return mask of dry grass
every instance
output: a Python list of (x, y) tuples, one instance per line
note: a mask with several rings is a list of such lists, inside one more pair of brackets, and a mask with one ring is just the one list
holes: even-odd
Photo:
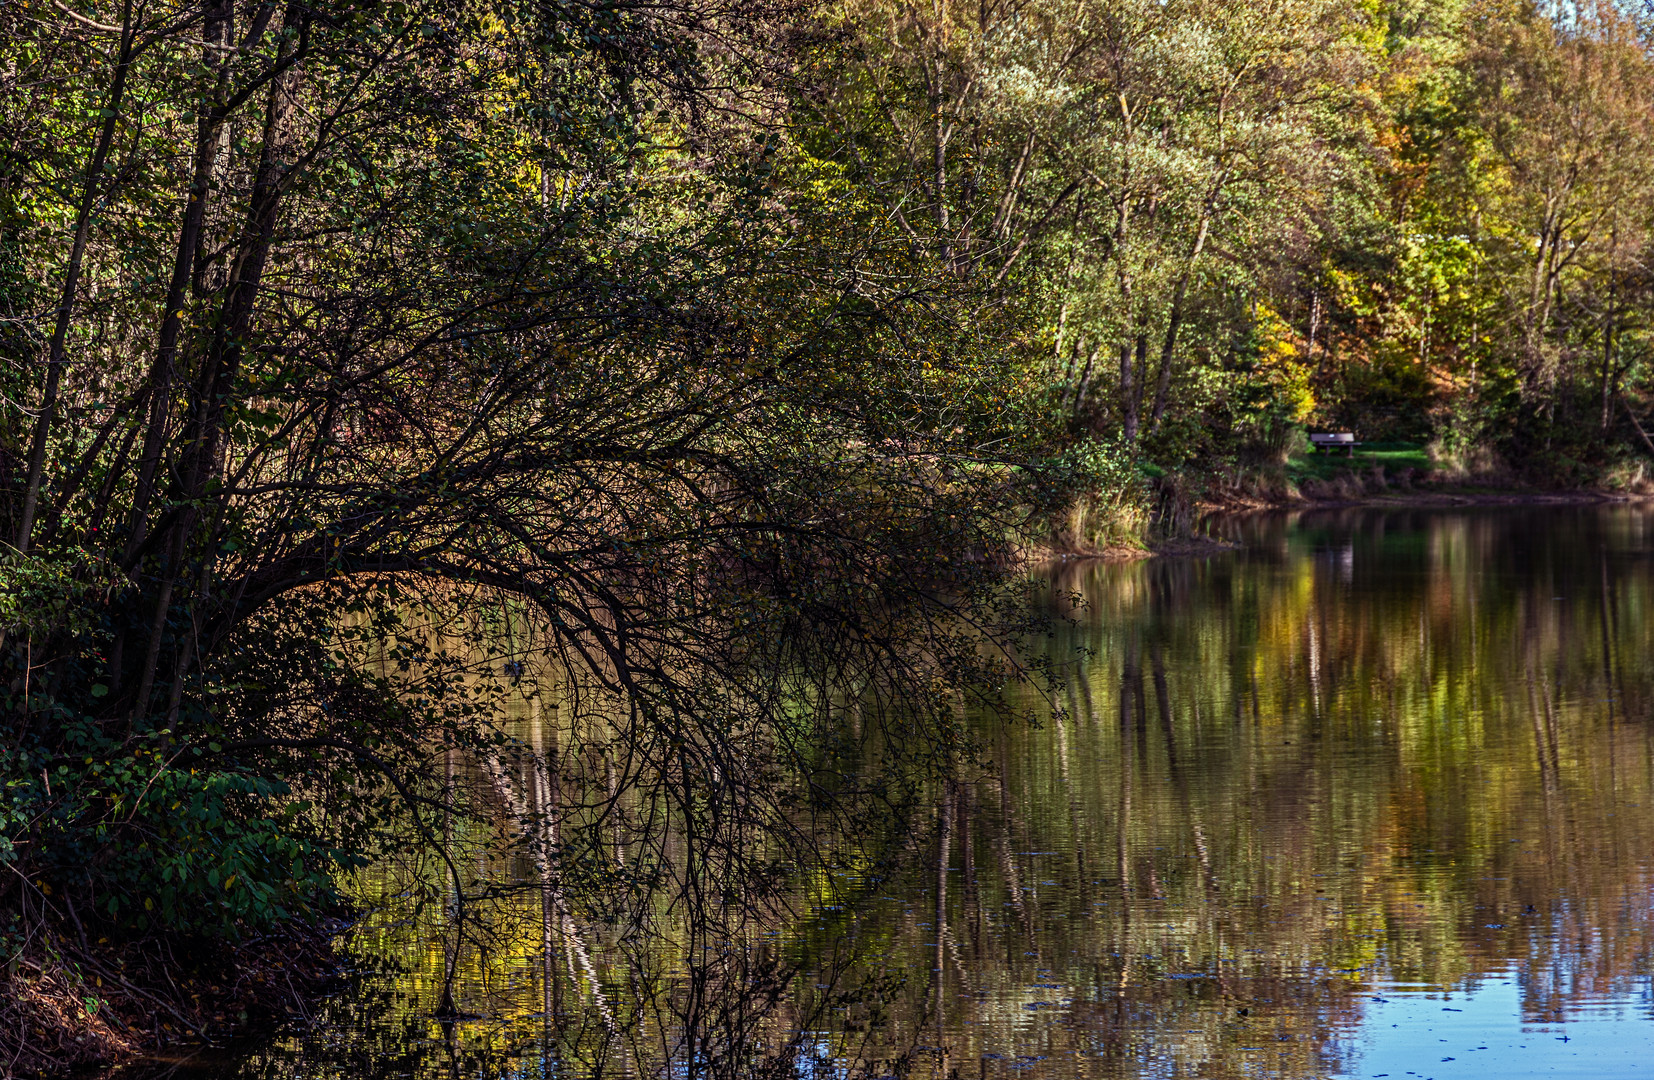
[(0, 1076), (38, 1075), (111, 1063), (141, 1052), (145, 1043), (133, 1033), (100, 995), (101, 991), (54, 961), (40, 962), (19, 958), (12, 973), (0, 976)]

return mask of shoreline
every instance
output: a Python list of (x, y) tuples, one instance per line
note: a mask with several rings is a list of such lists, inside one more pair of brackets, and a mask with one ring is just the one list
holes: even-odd
[(1276, 511), (1376, 507), (1439, 509), (1485, 506), (1578, 506), (1654, 503), (1654, 494), (1583, 489), (1559, 491), (1532, 489), (1468, 486), (1460, 488), (1394, 490), (1351, 497), (1324, 498), (1305, 496), (1285, 499), (1239, 498), (1202, 505), (1211, 517)]
[[(54, 1076), (123, 1066), (181, 1047), (211, 1047), (284, 1018), (306, 1015), (308, 1004), (328, 986), (348, 977), (347, 966), (333, 945), (351, 926), (349, 919), (332, 916), (285, 926), (280, 931), (210, 948), (206, 956), (189, 952), (187, 944), (158, 937), (117, 945), (102, 943), (89, 949), (76, 949), (60, 936), (16, 957), (10, 970), (0, 967), (0, 1075)], [(182, 949), (186, 964), (178, 965), (174, 945)]]
[[(1654, 505), (1654, 494), (1581, 489), (1561, 491), (1469, 485), (1431, 489), (1391, 490), (1344, 499), (1300, 495), (1288, 498), (1236, 497), (1199, 503), (1202, 520), (1209, 521), (1276, 513), (1371, 508), (1439, 510), (1490, 507), (1569, 507), (1622, 505)], [(1241, 543), (1204, 535), (1145, 542), (1144, 546), (1112, 545), (1084, 548), (1034, 544), (1024, 548), (1024, 565), (1035, 567), (1087, 561), (1122, 563), (1149, 559), (1207, 557), (1244, 549)]]
[(1053, 545), (1030, 545), (1024, 549), (1023, 563), (1031, 568), (1086, 561), (1120, 563), (1141, 561), (1154, 558), (1203, 557), (1244, 549), (1240, 543), (1207, 536), (1197, 536), (1155, 541), (1144, 547), (1117, 545), (1077, 549), (1059, 548)]

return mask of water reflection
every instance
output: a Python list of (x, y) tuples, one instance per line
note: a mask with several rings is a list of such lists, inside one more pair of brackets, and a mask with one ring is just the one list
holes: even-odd
[[(1403, 512), (1367, 510), (1264, 517), (1235, 526), (1246, 551), (1210, 560), (1067, 566), (1053, 573), (1056, 590), (1087, 602), (1044, 645), (1068, 673), (1043, 727), (986, 731), (982, 754), (929, 794), (894, 862), (846, 837), (839, 872), (798, 884), (789, 914), (718, 936), (691, 923), (640, 944), (561, 893), (543, 863), (492, 868), (533, 887), (501, 896), (486, 933), (458, 951), (446, 944), (441, 913), (391, 903), (407, 880), (388, 872), (363, 885), (382, 903), (349, 946), (376, 974), (320, 1008), (308, 1029), (191, 1066), (225, 1076), (884, 1076), (1041, 1077), (1425, 1075), (1644, 1075), (1654, 1067), (1654, 663), (1654, 515), (1639, 508)], [(553, 773), (481, 763), (477, 773), (521, 819), (557, 798)], [(447, 969), (455, 968), (459, 1019), (436, 1020)], [(524, 738), (556, 738), (542, 717)]]

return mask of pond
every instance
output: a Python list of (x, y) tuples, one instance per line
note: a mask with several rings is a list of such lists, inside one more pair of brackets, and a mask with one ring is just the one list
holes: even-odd
[(1654, 1061), (1654, 511), (1621, 506), (1580, 508), (1360, 509), (1265, 515), (1226, 524), (1243, 549), (1214, 557), (1115, 564), (1075, 561), (1050, 570), (1050, 602), (1064, 618), (1043, 645), (1064, 677), (1040, 726), (984, 727), (981, 758), (932, 793), (894, 867), (873, 876), (848, 859), (835, 877), (796, 889), (790, 915), (739, 940), (707, 940), (687, 930), (657, 977), (640, 978), (603, 926), (547, 916), (525, 900), (523, 930), (495, 932), (460, 964), (457, 1020), (434, 1017), (447, 952), (441, 918), (398, 905), (394, 874), (359, 883), (370, 914), (342, 944), (362, 973), (290, 1030), (129, 1074), (231, 1077), (622, 1076), (1301, 1077), (1650, 1076)]

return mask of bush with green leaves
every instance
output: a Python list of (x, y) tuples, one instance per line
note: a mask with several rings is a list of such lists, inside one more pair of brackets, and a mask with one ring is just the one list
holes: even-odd
[(1042, 472), (1050, 480), (1045, 492), (1051, 500), (1048, 510), (1053, 540), (1061, 547), (1135, 546), (1142, 543), (1149, 523), (1151, 503), (1148, 485), (1134, 447), (1123, 441), (1087, 437), (1049, 458)]
[(108, 739), (89, 717), (60, 721), (64, 738), (50, 747), (36, 740), (0, 752), (0, 861), (25, 872), (35, 900), (68, 914), (72, 923), (139, 932), (160, 928), (185, 937), (234, 938), (268, 929), (296, 917), (314, 917), (336, 902), (333, 872), (356, 864), (355, 857), (322, 841), (307, 819), (313, 809), (282, 780), (212, 761), (212, 746), (176, 749), (163, 731), (125, 742)]

